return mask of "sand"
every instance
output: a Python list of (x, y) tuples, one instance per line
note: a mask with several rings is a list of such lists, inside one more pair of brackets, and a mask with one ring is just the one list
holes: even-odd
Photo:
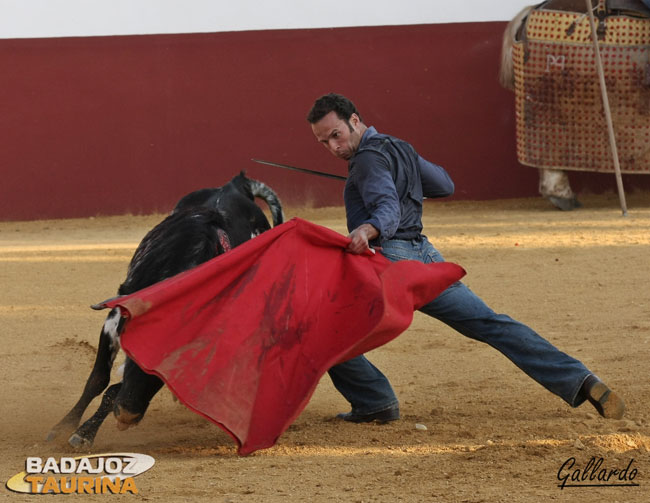
[[(650, 194), (628, 195), (629, 217), (623, 218), (613, 195), (583, 197), (584, 209), (561, 213), (539, 198), (485, 202), (426, 202), (425, 232), (447, 260), (461, 264), (468, 271), (465, 282), (493, 308), (528, 324), (561, 349), (578, 358), (623, 395), (629, 408), (623, 420), (603, 420), (589, 404), (573, 409), (526, 376), (496, 350), (462, 336), (418, 312), (409, 331), (367, 356), (389, 376), (401, 402), (402, 420), (385, 425), (345, 423), (332, 418), (349, 407), (325, 375), (307, 407), (274, 447), (240, 458), (230, 437), (217, 427), (181, 406), (166, 389), (157, 395), (141, 425), (120, 433), (110, 415), (90, 449), (80, 453), (139, 452), (155, 457), (154, 469), (136, 478), (138, 495), (109, 496), (120, 500), (244, 502), (308, 501), (382, 502), (405, 501), (478, 502), (597, 501), (646, 502), (650, 493), (650, 386), (647, 368), (650, 356)], [(24, 469), (26, 456), (70, 456), (74, 452), (63, 442), (46, 443), (45, 436), (77, 399), (90, 370), (104, 314), (88, 307), (114, 295), (138, 241), (163, 215), (0, 223), (0, 311), (1, 441), (0, 474), (3, 483)], [(558, 472), (565, 461), (575, 457), (574, 469), (583, 468), (593, 456), (609, 469), (636, 468), (635, 487), (559, 488)], [(286, 212), (345, 233), (343, 208), (293, 209)], [(33, 501), (35, 497), (12, 493), (3, 487), (0, 497), (13, 501)], [(85, 495), (84, 502), (110, 497)]]

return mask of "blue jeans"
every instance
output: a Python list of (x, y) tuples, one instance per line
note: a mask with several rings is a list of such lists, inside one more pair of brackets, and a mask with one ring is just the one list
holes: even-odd
[[(560, 351), (530, 328), (504, 314), (497, 314), (466, 286), (460, 282), (456, 282), (435, 299), (421, 308), (420, 311), (445, 323), (465, 336), (488, 344), (501, 352), (530, 377), (574, 407), (580, 405), (585, 399), (580, 392), (583, 382), (591, 373), (581, 362)], [(353, 411), (362, 414), (378, 412), (397, 405), (398, 400), (387, 378), (362, 355), (330, 368), (329, 374), (336, 389), (351, 403)], [(392, 261), (415, 260), (425, 263), (444, 261), (443, 257), (424, 237), (409, 241), (393, 239), (382, 244), (382, 254)]]

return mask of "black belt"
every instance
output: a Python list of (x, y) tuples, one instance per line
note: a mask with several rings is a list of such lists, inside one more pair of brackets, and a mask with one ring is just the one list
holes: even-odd
[(416, 233), (410, 232), (412, 233), (398, 234), (394, 235), (391, 239), (407, 241), (415, 241), (420, 242), (423, 238), (423, 237), (421, 233)]

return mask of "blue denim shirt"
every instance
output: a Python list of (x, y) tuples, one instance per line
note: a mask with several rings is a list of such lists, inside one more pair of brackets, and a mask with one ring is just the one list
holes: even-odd
[(372, 243), (376, 245), (388, 239), (413, 239), (419, 237), (422, 230), (422, 205), (423, 197), (435, 198), (448, 196), (454, 193), (454, 184), (445, 169), (421, 158), (410, 144), (394, 137), (376, 132), (375, 127), (369, 127), (364, 133), (356, 153), (349, 161), (349, 173), (344, 192), (348, 231), (350, 232), (365, 223), (372, 224), (380, 233), (379, 239)]

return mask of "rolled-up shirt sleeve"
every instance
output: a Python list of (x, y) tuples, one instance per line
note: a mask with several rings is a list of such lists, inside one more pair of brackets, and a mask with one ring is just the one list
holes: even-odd
[(424, 196), (430, 198), (436, 198), (449, 196), (453, 194), (455, 189), (454, 184), (447, 172), (442, 167), (430, 162), (418, 155), (418, 166), (420, 171), (423, 193)]
[(375, 152), (364, 152), (355, 159), (354, 176), (359, 192), (369, 216), (363, 223), (368, 223), (372, 225), (379, 231), (381, 240), (391, 239), (397, 230), (400, 222), (401, 214), (399, 199), (391, 173), (388, 166), (388, 161), (381, 155)]

